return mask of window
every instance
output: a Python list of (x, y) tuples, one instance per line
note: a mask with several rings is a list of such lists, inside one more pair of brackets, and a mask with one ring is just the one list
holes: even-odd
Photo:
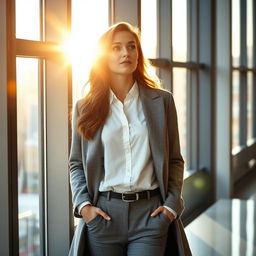
[(233, 134), (232, 147), (235, 148), (239, 146), (239, 72), (237, 71), (233, 71), (233, 75), (232, 79), (233, 83), (232, 90), (232, 117), (233, 115), (232, 122), (232, 130)]
[[(151, 0), (147, 1), (141, 1), (141, 24), (142, 46), (145, 50), (145, 56), (151, 59), (154, 66), (158, 69), (158, 73), (163, 82), (163, 87), (169, 90), (173, 93), (177, 111), (181, 149), (185, 162), (185, 178), (189, 175), (188, 170), (192, 170), (198, 169), (197, 156), (196, 157), (197, 139), (197, 126), (198, 100), (197, 96), (199, 71), (201, 67), (197, 55), (197, 46), (199, 42), (197, 29), (197, 3), (192, 4), (186, 0), (173, 0), (169, 2)], [(165, 19), (161, 17), (161, 14), (155, 15), (162, 11), (165, 15)]]
[(188, 126), (187, 119), (187, 115), (189, 114), (187, 111), (188, 103), (187, 105), (188, 100), (187, 89), (188, 84), (187, 77), (187, 69), (183, 68), (174, 68), (173, 71), (173, 94), (177, 111), (179, 130), (181, 149), (182, 154), (186, 162), (188, 157), (187, 156), (187, 129), (186, 127)]
[(39, 111), (39, 72), (39, 59), (23, 58), (17, 58), (16, 66), (17, 74), (17, 120), (18, 162), (18, 205), (19, 213), (18, 217), (19, 223), (19, 251), (20, 255), (40, 255), (40, 217), (41, 215), (39, 198), (41, 197), (41, 191), (40, 186), (41, 182), (40, 153), (39, 120), (40, 120)]
[(41, 26), (40, 19), (41, 18), (40, 14), (41, 10), (40, 7), (41, 1), (39, 0), (26, 0), (25, 2), (22, 0), (16, 0), (16, 38), (34, 40), (40, 40), (40, 30)]
[[(71, 233), (70, 231), (71, 225), (61, 225), (65, 223), (72, 223), (69, 193), (68, 166), (67, 162), (68, 156), (68, 131), (69, 121), (68, 116), (69, 104), (69, 77), (68, 66), (63, 60), (63, 53), (59, 50), (68, 26), (69, 0), (30, 0), (26, 1), (16, 0), (6, 1), (7, 9), (7, 33), (8, 47), (7, 58), (8, 102), (8, 137), (11, 141), (8, 146), (10, 155), (8, 159), (9, 193), (9, 213), (12, 229), (10, 233), (11, 249), (11, 255), (64, 255), (68, 251)], [(61, 204), (55, 205), (61, 197), (65, 198)], [(54, 239), (54, 245), (50, 244)]]
[[(41, 243), (44, 239), (42, 231), (44, 231), (42, 210), (43, 201), (42, 174), (42, 164), (41, 160), (42, 146), (42, 137), (40, 136), (41, 122), (41, 111), (40, 90), (41, 92), (40, 66), (41, 60), (34, 58), (28, 58), (16, 57), (16, 92), (17, 104), (16, 108), (17, 116), (17, 142), (18, 180), (18, 225), (19, 247), (19, 255), (40, 255), (45, 245)], [(32, 0), (26, 1), (16, 0), (16, 38), (30, 40), (40, 41), (41, 37), (41, 0)]]
[(188, 27), (187, 18), (188, 14), (187, 9), (187, 0), (172, 0), (172, 36), (173, 60), (175, 61), (186, 62), (188, 59), (187, 51), (188, 35), (187, 37), (188, 31)]
[(232, 0), (232, 62), (234, 66), (238, 66), (240, 63), (240, 22), (240, 0)]
[[(143, 52), (145, 58), (150, 59), (155, 59), (159, 56), (157, 44), (158, 35), (157, 24), (158, 26), (157, 17), (157, 1), (155, 0), (142, 0), (141, 3), (141, 44)], [(147, 69), (147, 71), (151, 76), (159, 75), (159, 70), (157, 67), (151, 66)]]
[(157, 1), (155, 0), (142, 0), (141, 3), (141, 43), (143, 51), (144, 54), (146, 58), (151, 58), (153, 59), (158, 57), (157, 40)]
[[(95, 46), (97, 45), (97, 41), (99, 37), (107, 28), (109, 19), (108, 0), (87, 1), (81, 0), (72, 0), (72, 16), (71, 47), (72, 75), (73, 100), (73, 104), (80, 98), (84, 95), (85, 84), (88, 80), (89, 73), (89, 69), (94, 55)], [(97, 21), (94, 17), (97, 12)], [(92, 26), (92, 21), (94, 23)]]
[(253, 90), (253, 72), (249, 71), (247, 75), (247, 86), (248, 84), (247, 91), (247, 144), (250, 145), (252, 144), (253, 140)]
[(253, 124), (254, 114), (252, 108), (255, 101), (253, 94), (253, 84), (255, 73), (252, 72), (256, 70), (252, 67), (254, 62), (253, 57), (253, 49), (254, 45), (253, 38), (253, 1), (251, 0), (244, 1), (232, 0), (232, 81), (233, 79), (232, 88), (232, 137), (232, 142), (233, 154), (237, 154), (241, 149), (253, 143)]

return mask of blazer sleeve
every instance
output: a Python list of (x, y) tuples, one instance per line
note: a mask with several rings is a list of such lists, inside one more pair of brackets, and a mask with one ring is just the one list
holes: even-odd
[[(70, 182), (72, 195), (73, 209), (75, 217), (82, 218), (78, 211), (78, 206), (82, 203), (86, 201), (90, 201), (85, 174), (85, 171), (83, 165), (82, 154), (86, 154), (86, 152), (82, 152), (82, 137), (78, 134), (77, 130), (76, 125), (78, 114), (78, 106), (79, 100), (75, 105), (72, 116), (72, 131), (71, 148), (69, 158), (69, 164)], [(83, 144), (87, 144), (87, 142), (83, 140)], [(83, 150), (86, 150), (87, 146)]]
[(183, 183), (184, 161), (180, 151), (180, 147), (178, 127), (177, 114), (175, 105), (173, 97), (171, 93), (168, 93), (169, 96), (167, 106), (167, 125), (168, 133), (169, 155), (169, 160), (168, 162), (169, 166), (168, 183), (168, 187), (167, 196), (164, 205), (172, 208), (177, 214), (178, 219), (182, 213), (184, 209), (184, 205), (183, 200), (181, 195), (182, 191)]

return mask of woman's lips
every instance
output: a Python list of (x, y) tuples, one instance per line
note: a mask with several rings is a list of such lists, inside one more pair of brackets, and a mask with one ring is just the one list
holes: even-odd
[(122, 62), (120, 63), (122, 64), (131, 64), (131, 61), (124, 61)]

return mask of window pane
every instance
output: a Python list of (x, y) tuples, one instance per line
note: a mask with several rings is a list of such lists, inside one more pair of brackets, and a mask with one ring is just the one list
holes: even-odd
[(40, 0), (16, 0), (16, 38), (35, 40), (40, 40)]
[(183, 61), (183, 62), (187, 61), (187, 0), (173, 0), (172, 3), (172, 31), (173, 43), (172, 41), (173, 47), (173, 60), (176, 61)]
[(240, 0), (232, 0), (232, 56), (233, 66), (239, 66), (240, 62)]
[(233, 135), (232, 142), (232, 148), (239, 146), (239, 72), (237, 71), (233, 71), (233, 75), (232, 98), (232, 131)]
[(97, 41), (100, 35), (107, 29), (108, 25), (109, 15), (108, 4), (109, 0), (99, 0), (91, 1), (77, 0), (73, 0), (72, 3), (72, 57), (72, 67), (73, 71), (72, 75), (73, 95), (73, 102), (76, 102), (77, 99), (82, 97), (83, 93), (84, 86), (88, 79), (90, 65), (94, 56), (94, 52)]
[(248, 65), (247, 66), (251, 68), (253, 65), (253, 14), (253, 1), (251, 0), (247, 0), (247, 61)]
[(155, 0), (142, 0), (141, 3), (141, 40), (143, 52), (145, 57), (148, 58), (157, 58), (157, 1)]
[(24, 58), (17, 58), (17, 124), (18, 158), (18, 194), (19, 228), (19, 255), (40, 255), (40, 242), (39, 207), (39, 175), (40, 171), (39, 160), (39, 142), (38, 133), (39, 129), (38, 124), (39, 117), (38, 116), (38, 96), (39, 86), (38, 59)]
[(181, 148), (182, 156), (184, 157), (185, 163), (185, 171), (188, 167), (186, 166), (187, 160), (186, 162), (187, 156), (187, 132), (186, 128), (188, 124), (187, 123), (187, 73), (187, 69), (175, 68), (173, 70), (173, 94), (177, 111), (178, 120), (179, 132)]
[(248, 86), (247, 91), (247, 143), (250, 144), (250, 141), (253, 137), (253, 114), (252, 110), (253, 106), (253, 74), (252, 72), (248, 72), (247, 81)]

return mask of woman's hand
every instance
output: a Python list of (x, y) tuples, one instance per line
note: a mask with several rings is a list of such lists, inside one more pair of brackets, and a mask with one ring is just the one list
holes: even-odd
[(101, 215), (104, 219), (109, 220), (111, 219), (106, 213), (99, 208), (95, 207), (91, 205), (86, 205), (82, 208), (81, 213), (81, 214), (85, 222), (87, 223), (94, 219), (97, 215)]
[(153, 217), (159, 214), (159, 213), (163, 213), (163, 214), (167, 215), (167, 217), (171, 220), (169, 221), (173, 221), (175, 217), (173, 213), (166, 209), (165, 207), (161, 206), (157, 208), (151, 215)]

